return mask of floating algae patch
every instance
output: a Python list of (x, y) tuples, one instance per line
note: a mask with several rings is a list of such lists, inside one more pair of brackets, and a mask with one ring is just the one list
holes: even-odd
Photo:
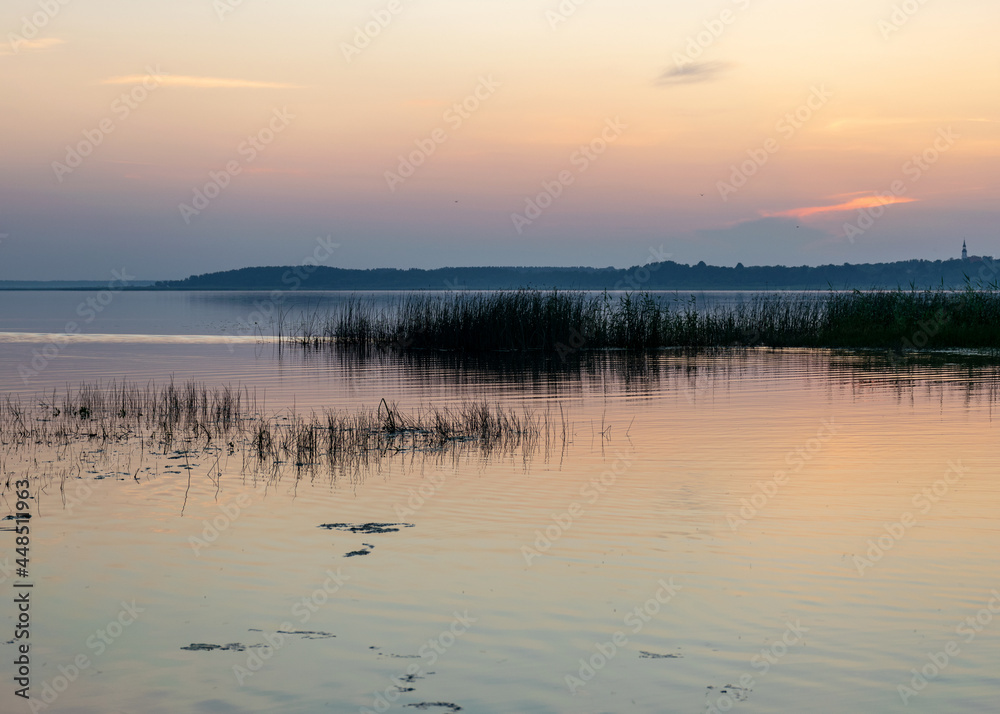
[(645, 651), (640, 651), (640, 658), (651, 659), (666, 659), (683, 658), (683, 655), (679, 654), (664, 654), (656, 653)]
[[(721, 694), (727, 694), (737, 701), (742, 702), (748, 700), (751, 689), (730, 684), (718, 689)], [(709, 686), (707, 690), (715, 690), (715, 687)]]
[[(304, 639), (324, 639), (335, 638), (336, 635), (328, 632), (320, 631), (293, 631), (277, 630), (276, 633), (286, 635), (296, 635), (301, 637)], [(263, 630), (256, 628), (251, 628), (247, 631), (254, 632), (263, 632)]]
[(369, 649), (372, 650), (377, 651), (378, 656), (396, 659), (422, 659), (421, 655), (403, 655), (385, 652), (379, 652), (383, 648), (376, 646), (370, 646)]
[(409, 528), (414, 527), (414, 524), (402, 523), (368, 523), (362, 524), (332, 523), (330, 524), (322, 524), (318, 527), (330, 530), (338, 530), (346, 532), (366, 534), (382, 534), (386, 533), (397, 532), (403, 528)]
[[(182, 650), (193, 651), (231, 651), (242, 652), (246, 650), (248, 646), (238, 643), (232, 643), (225, 645), (198, 643), (192, 643), (191, 645), (179, 648)], [(257, 647), (261, 647), (264, 645), (248, 645), (252, 648)]]
[(305, 639), (325, 639), (334, 638), (337, 636), (329, 632), (317, 631), (289, 631), (277, 630), (278, 634), (297, 635)]
[[(194, 651), (205, 652), (220, 651), (243, 652), (248, 649), (263, 648), (268, 646), (262, 643), (246, 645), (237, 642), (224, 645), (205, 643), (193, 643), (180, 649), (186, 651)], [(316, 631), (290, 631), (278, 630), (276, 634), (300, 636), (303, 639), (325, 639), (337, 637), (330, 632)], [(263, 632), (263, 630), (251, 627), (250, 632)]]

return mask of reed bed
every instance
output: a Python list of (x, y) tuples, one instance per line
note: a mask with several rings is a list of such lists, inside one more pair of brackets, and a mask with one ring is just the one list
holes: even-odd
[(92, 446), (92, 452), (111, 453), (116, 446), (140, 445), (152, 451), (185, 455), (204, 451), (243, 455), (245, 470), (316, 469), (323, 466), (344, 471), (367, 465), (391, 454), (446, 451), (471, 447), (484, 454), (532, 451), (541, 441), (548, 445), (559, 431), (546, 416), (480, 402), (408, 413), (383, 399), (376, 407), (354, 411), (288, 412), (267, 415), (258, 406), (254, 393), (241, 387), (212, 387), (193, 382), (162, 385), (113, 382), (105, 384), (89, 384), (27, 401), (8, 394), (0, 400), (0, 453), (31, 459), (39, 449), (59, 450), (80, 443)]
[(563, 357), (584, 350), (611, 349), (644, 350), (672, 347), (715, 347), (736, 346), (878, 348), (1000, 348), (1000, 291), (995, 284), (957, 291), (904, 289), (819, 293), (789, 293), (756, 294), (743, 303), (698, 307), (694, 300), (668, 300), (646, 293), (615, 296), (573, 292), (520, 290), (511, 292), (461, 293), (446, 295), (412, 294), (387, 307), (358, 297), (323, 317), (315, 315), (282, 337), (282, 341), (315, 348), (333, 345), (365, 349), (436, 350), (475, 353), (512, 351), (549, 353)]
[(413, 414), (404, 413), (383, 400), (377, 408), (350, 412), (327, 411), (321, 414), (295, 415), (284, 420), (256, 418), (249, 427), (250, 456), (259, 463), (278, 464), (288, 462), (296, 467), (315, 466), (320, 464), (361, 466), (389, 454), (445, 451), (465, 445), (474, 447), (482, 453), (511, 452), (520, 448), (530, 450), (537, 446), (540, 439), (549, 438), (553, 430), (547, 419), (533, 414), (481, 403), (468, 404), (454, 409), (439, 408)]
[(84, 384), (60, 394), (56, 392), (27, 401), (8, 394), (0, 399), (0, 442), (4, 445), (56, 445), (82, 438), (107, 442), (124, 441), (140, 436), (168, 444), (178, 437), (197, 435), (207, 441), (224, 438), (256, 412), (256, 402), (248, 390), (230, 387), (211, 388), (194, 382), (177, 385), (172, 382), (162, 386), (113, 381), (105, 384)]

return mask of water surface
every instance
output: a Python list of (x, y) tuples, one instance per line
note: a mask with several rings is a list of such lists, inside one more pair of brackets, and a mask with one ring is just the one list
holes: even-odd
[[(197, 297), (141, 294), (164, 309), (123, 307), (115, 323), (94, 324), (94, 334), (135, 336), (72, 342), (25, 382), (18, 370), (43, 343), (0, 335), (0, 390), (28, 399), (84, 381), (117, 379), (246, 384), (271, 411), (374, 408), (382, 398), (414, 410), (484, 400), (568, 421), (567, 439), (514, 453), (399, 454), (354, 475), (288, 471), (276, 482), (248, 474), (238, 453), (99, 447), (85, 444), (62, 453), (2, 451), (4, 479), (29, 476), (42, 486), (32, 527), (32, 693), (41, 696), (43, 684), (67, 685), (46, 712), (422, 711), (406, 705), (452, 703), (468, 712), (979, 711), (995, 708), (1000, 641), (990, 605), (999, 610), (996, 442), (997, 370), (946, 357), (915, 364), (878, 356), (811, 350), (755, 350), (584, 355), (571, 364), (289, 351), (255, 338), (233, 343), (218, 325), (238, 323), (247, 303), (207, 308)], [(3, 318), (0, 332), (56, 334), (62, 314)], [(412, 523), (394, 532), (360, 534), (319, 525)], [(57, 680), (80, 654), (88, 664), (72, 682)], [(6, 688), (3, 711), (31, 711)], [(243, 650), (182, 650), (192, 644), (243, 645)], [(13, 533), (3, 532), (1, 557), (14, 561)], [(201, 335), (205, 340), (153, 339), (151, 335)], [(928, 658), (951, 647), (943, 668)], [(0, 608), (13, 633), (14, 609)], [(927, 681), (910, 681), (927, 665)]]

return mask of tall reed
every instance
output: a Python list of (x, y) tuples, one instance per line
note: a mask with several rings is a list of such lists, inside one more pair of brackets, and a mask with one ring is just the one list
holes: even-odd
[(899, 289), (820, 293), (757, 293), (744, 302), (699, 307), (694, 299), (683, 301), (645, 293), (620, 295), (531, 291), (460, 293), (445, 295), (412, 294), (383, 307), (370, 300), (355, 297), (323, 318), (313, 315), (287, 338), (302, 345), (318, 347), (334, 344), (353, 347), (470, 352), (535, 351), (565, 356), (582, 350), (609, 349), (647, 350), (668, 347), (767, 346), (775, 347), (934, 348), (1000, 348), (1000, 292), (995, 284), (961, 291)]

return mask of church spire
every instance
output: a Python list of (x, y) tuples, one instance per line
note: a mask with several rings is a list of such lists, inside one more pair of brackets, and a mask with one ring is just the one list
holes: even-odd
[(967, 241), (963, 240), (962, 255), (962, 260), (966, 260), (968, 259), (968, 255), (967, 251), (966, 242)]

